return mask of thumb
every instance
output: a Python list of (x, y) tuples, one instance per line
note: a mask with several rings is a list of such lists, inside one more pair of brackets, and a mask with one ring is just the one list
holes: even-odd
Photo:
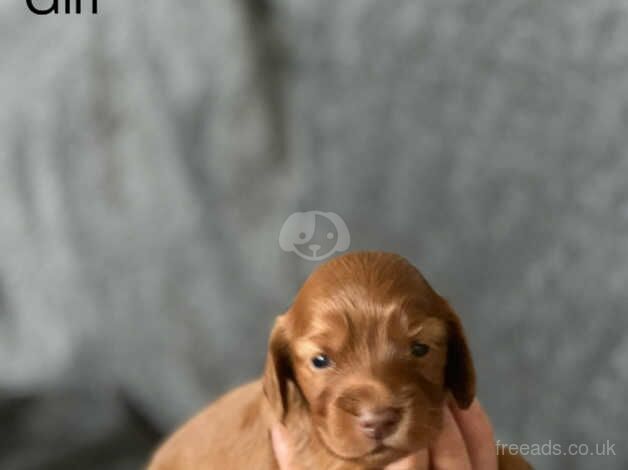
[(275, 424), (271, 430), (272, 445), (280, 470), (299, 470), (297, 466), (294, 463), (293, 447), (286, 429), (282, 424)]

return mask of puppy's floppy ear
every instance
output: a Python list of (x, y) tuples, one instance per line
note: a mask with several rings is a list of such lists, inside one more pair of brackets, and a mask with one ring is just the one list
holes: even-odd
[(288, 348), (288, 340), (286, 330), (284, 324), (285, 314), (278, 317), (277, 318), (270, 336), (268, 352), (263, 379), (263, 390), (277, 418), (283, 421), (288, 407), (288, 380), (292, 378), (292, 370)]
[(458, 316), (445, 300), (446, 307), (449, 311), (447, 323), (449, 332), (447, 352), (447, 361), (445, 373), (445, 383), (451, 392), (457, 403), (460, 408), (465, 409), (470, 406), (475, 396), (476, 380), (475, 375), (475, 371), (470, 352), (461, 322)]

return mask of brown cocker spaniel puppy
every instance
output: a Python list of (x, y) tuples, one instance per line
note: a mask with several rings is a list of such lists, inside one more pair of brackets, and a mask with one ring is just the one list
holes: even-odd
[[(392, 462), (426, 447), (439, 431), (445, 399), (450, 395), (462, 409), (468, 407), (475, 396), (475, 373), (469, 350), (459, 318), (446, 301), (433, 290), (415, 267), (398, 255), (375, 252), (356, 252), (335, 258), (316, 269), (302, 287), (290, 309), (277, 319), (271, 335), (266, 366), (262, 379), (241, 387), (222, 397), (176, 432), (155, 455), (148, 470), (269, 470), (277, 468), (268, 431), (275, 420), (282, 420), (296, 441), (296, 450), (303, 468), (318, 470), (380, 469)], [(530, 468), (518, 456), (500, 456), (500, 469)]]

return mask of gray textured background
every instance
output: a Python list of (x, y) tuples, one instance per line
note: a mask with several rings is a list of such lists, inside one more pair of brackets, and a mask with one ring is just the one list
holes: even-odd
[(274, 315), (284, 309), (313, 265), (279, 249), (277, 239), (283, 220), (294, 211), (316, 209), (340, 213), (352, 234), (352, 249), (383, 249), (402, 253), (416, 263), (461, 313), (470, 335), (480, 377), (480, 392), (503, 442), (616, 443), (617, 457), (541, 457), (532, 460), (544, 469), (625, 469), (628, 465), (628, 329), (628, 4), (622, 0), (322, 0), (100, 1), (100, 15), (35, 17), (21, 0), (0, 0), (0, 469), (139, 469), (158, 438), (217, 394), (260, 372), (268, 328)]

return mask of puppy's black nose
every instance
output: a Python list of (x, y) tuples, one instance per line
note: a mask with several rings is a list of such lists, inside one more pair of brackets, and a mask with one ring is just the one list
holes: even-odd
[(358, 423), (360, 428), (365, 435), (371, 439), (380, 440), (392, 434), (396, 429), (401, 417), (400, 411), (394, 408), (385, 408), (383, 409), (364, 411), (358, 418)]

